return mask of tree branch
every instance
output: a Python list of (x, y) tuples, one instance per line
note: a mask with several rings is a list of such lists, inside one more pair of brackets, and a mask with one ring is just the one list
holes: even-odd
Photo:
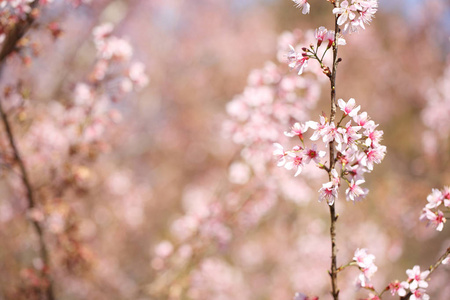
[[(430, 266), (429, 271), (430, 271), (428, 275), (425, 279), (428, 279), (433, 272), (441, 265), (445, 258), (447, 258), (450, 254), (450, 246), (446, 251), (438, 260), (434, 265)], [(409, 293), (402, 297), (400, 297), (400, 300), (405, 300), (409, 299), (412, 294), (410, 291)]]
[[(337, 258), (336, 235), (336, 223), (337, 219), (335, 205), (336, 205), (336, 201), (331, 205), (329, 206), (330, 212), (330, 220), (331, 256), (331, 269), (330, 273), (332, 288), (332, 295), (334, 300), (339, 300), (339, 291), (337, 283)], [(337, 22), (337, 16), (335, 16), (335, 34), (333, 46), (333, 62), (332, 71), (330, 79), (331, 89), (331, 98), (330, 100), (331, 104), (330, 123), (334, 122), (336, 113), (336, 82), (337, 60), (338, 47), (337, 42), (337, 36), (339, 29)], [(334, 140), (329, 143), (330, 161), (330, 165), (328, 169), (329, 179), (331, 182), (332, 178), (331, 172), (335, 166)], [(339, 4), (335, 4), (335, 6)]]
[[(11, 126), (0, 99), (0, 114), (13, 154), (15, 160), (18, 164), (22, 181), (26, 191), (26, 195), (29, 210), (37, 206), (33, 190), (26, 167), (18, 149)], [(7, 32), (7, 36), (3, 44), (3, 47), (0, 52), (0, 76), (3, 70), (6, 58), (17, 49), (17, 43), (25, 34), (29, 29), (34, 21), (34, 18), (32, 14), (28, 14), (27, 18), (17, 23), (11, 30)], [(52, 282), (49, 270), (50, 264), (48, 249), (45, 242), (43, 229), (40, 223), (36, 220), (30, 219), (31, 222), (39, 238), (40, 252), (40, 256), (44, 265), (41, 271), (41, 276), (49, 282), (45, 292), (46, 298), (49, 300), (53, 300), (55, 299)], [(36, 0), (29, 5), (33, 10), (38, 6), (38, 1)]]

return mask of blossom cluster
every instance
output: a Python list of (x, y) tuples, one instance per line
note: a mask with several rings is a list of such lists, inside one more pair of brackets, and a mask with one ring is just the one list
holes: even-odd
[(134, 51), (129, 42), (122, 38), (117, 37), (112, 34), (114, 27), (112, 23), (106, 23), (93, 29), (94, 42), (97, 50), (98, 59), (91, 77), (92, 82), (101, 81), (107, 81), (107, 86), (110, 88), (114, 87), (110, 94), (111, 96), (116, 92), (123, 94), (131, 92), (134, 89), (142, 88), (148, 84), (149, 80), (144, 71), (144, 65), (140, 62), (130, 62)]
[[(147, 85), (149, 81), (143, 63), (131, 61), (133, 50), (129, 42), (124, 39), (112, 35), (113, 25), (108, 22), (93, 29), (94, 42), (97, 50), (97, 55), (98, 59), (89, 77), (89, 81), (85, 82), (80, 82), (75, 86), (73, 98), (73, 104), (68, 110), (68, 114), (64, 122), (69, 126), (73, 125), (81, 129), (82, 136), (85, 141), (93, 141), (99, 139), (109, 122), (118, 122), (121, 118), (120, 112), (112, 107), (112, 103), (116, 102), (134, 90), (137, 90)], [(83, 120), (83, 124), (79, 127), (78, 120)]]
[[(299, 51), (291, 45), (289, 45), (290, 49), (289, 53), (287, 54), (287, 58), (288, 64), (291, 69), (296, 71), (300, 76), (308, 64), (309, 59), (314, 59), (318, 60), (322, 69), (325, 74), (329, 76), (331, 74), (329, 67), (324, 65), (324, 59), (327, 52), (337, 40), (336, 45), (346, 45), (346, 41), (340, 33), (335, 34), (335, 31), (326, 29), (326, 28), (322, 26), (315, 30), (314, 34), (314, 38), (316, 45), (311, 44), (309, 48), (303, 47), (301, 48), (301, 52)], [(322, 45), (326, 45), (325, 51), (324, 49), (322, 53), (319, 53), (319, 47)]]
[[(365, 24), (370, 24), (374, 16), (378, 9), (378, 0), (346, 0), (339, 3), (332, 11), (338, 18), (337, 22), (339, 26), (343, 26), (343, 33), (350, 33), (358, 31), (360, 29), (365, 29)], [(308, 14), (310, 11), (310, 5), (307, 0), (292, 0), (298, 8), (302, 9), (302, 14)]]
[(407, 269), (406, 274), (408, 275), (408, 279), (406, 281), (400, 282), (397, 281), (390, 283), (388, 288), (393, 296), (397, 294), (402, 297), (406, 295), (408, 288), (411, 294), (409, 300), (427, 300), (431, 298), (426, 294), (426, 288), (428, 287), (428, 283), (426, 280), (430, 272), (429, 270), (421, 272), (420, 270), (420, 266), (416, 265), (411, 269)]
[(358, 281), (361, 287), (373, 287), (370, 283), (371, 278), (378, 269), (374, 263), (375, 257), (373, 254), (368, 254), (366, 249), (357, 249), (354, 254), (353, 260), (357, 265), (362, 272), (358, 277)]
[(444, 215), (444, 212), (438, 209), (442, 203), (447, 213), (450, 209), (450, 187), (444, 187), (442, 190), (432, 189), (432, 191), (427, 197), (428, 204), (423, 208), (422, 213), (419, 220), (428, 220), (429, 225), (435, 226), (437, 231), (442, 231), (446, 219)]
[[(228, 264), (217, 259), (208, 259), (206, 253), (210, 252), (212, 247), (223, 249), (228, 248), (235, 236), (243, 228), (253, 228), (276, 204), (280, 196), (296, 202), (309, 200), (309, 187), (281, 172), (280, 177), (271, 175), (266, 168), (273, 168), (271, 152), (272, 143), (283, 136), (282, 131), (294, 119), (305, 120), (309, 119), (309, 111), (315, 107), (320, 95), (320, 70), (316, 73), (313, 67), (308, 72), (309, 77), (300, 77), (295, 74), (289, 73), (285, 65), (267, 62), (264, 68), (251, 71), (248, 80), (248, 84), (243, 93), (234, 97), (227, 105), (228, 118), (223, 125), (224, 134), (241, 147), (240, 157), (231, 163), (229, 169), (229, 188), (221, 194), (228, 201), (224, 202), (202, 189), (195, 188), (191, 192), (187, 188), (182, 199), (185, 205), (183, 214), (171, 222), (171, 237), (157, 245), (155, 249), (155, 257), (152, 261), (152, 267), (158, 272), (169, 274), (184, 266), (194, 253), (200, 258), (187, 275), (193, 281), (189, 292), (193, 299), (201, 299), (207, 289), (215, 296), (217, 292), (213, 286), (221, 287), (222, 283), (218, 284), (204, 285), (205, 279), (210, 277), (209, 272), (214, 267), (232, 269)], [(293, 44), (312, 37), (314, 32), (284, 32), (279, 40), (287, 40)], [(160, 290), (167, 282), (158, 281), (151, 285), (155, 291)], [(303, 193), (298, 193), (298, 186), (302, 186)], [(202, 286), (195, 284), (201, 278)]]
[[(285, 132), (286, 136), (299, 139), (302, 144), (293, 146), (291, 150), (285, 150), (282, 145), (275, 143), (276, 150), (272, 153), (277, 157), (279, 167), (283, 167), (289, 170), (295, 169), (295, 176), (300, 174), (304, 166), (312, 161), (321, 169), (326, 169), (325, 164), (326, 152), (319, 149), (325, 149), (331, 142), (335, 142), (334, 147), (338, 154), (332, 159), (341, 166), (339, 173), (336, 169), (331, 170), (332, 180), (324, 184), (320, 190), (319, 200), (326, 200), (331, 206), (338, 197), (338, 189), (342, 178), (349, 184), (346, 192), (347, 200), (358, 201), (367, 196), (368, 190), (359, 186), (365, 182), (363, 173), (372, 172), (374, 164), (380, 164), (386, 154), (386, 147), (380, 144), (384, 132), (377, 129), (378, 125), (364, 112), (358, 114), (360, 107), (355, 105), (355, 101), (352, 97), (347, 103), (343, 99), (338, 100), (339, 107), (343, 113), (339, 123), (330, 122), (325, 115), (321, 115), (319, 122), (311, 121), (304, 123), (295, 123), (290, 132)], [(316, 141), (322, 140), (323, 144), (318, 147), (315, 143), (310, 146), (306, 145), (304, 135), (310, 129), (314, 130), (309, 140)], [(343, 125), (343, 121), (347, 118), (351, 119)]]
[[(50, 161), (56, 166), (66, 159), (68, 155), (86, 151), (91, 147), (93, 152), (102, 151), (102, 140), (108, 126), (119, 122), (122, 117), (120, 111), (114, 107), (114, 103), (129, 94), (132, 90), (121, 88), (127, 81), (133, 90), (145, 86), (149, 80), (144, 72), (142, 62), (131, 63), (131, 56), (122, 57), (119, 62), (116, 54), (110, 57), (99, 59), (94, 66), (94, 70), (89, 76), (88, 80), (76, 82), (71, 96), (72, 100), (65, 104), (58, 101), (52, 101), (44, 108), (48, 118), (36, 121), (27, 133), (24, 142), (24, 148), (32, 153), (25, 158), (32, 165), (39, 165), (42, 160)], [(82, 186), (91, 173), (81, 166), (75, 166), (71, 171), (65, 173), (73, 177)], [(95, 43), (107, 43), (107, 39), (114, 38), (111, 34), (112, 27), (108, 27), (107, 33), (101, 38), (95, 35), (102, 26), (94, 29)], [(104, 54), (99, 48), (97, 56)], [(118, 50), (113, 50), (113, 53), (118, 53)], [(127, 49), (131, 49), (128, 43)]]
[(339, 7), (334, 8), (333, 12), (338, 18), (337, 22), (339, 26), (344, 26), (343, 31), (345, 33), (350, 33), (358, 31), (360, 28), (365, 29), (365, 24), (369, 24), (377, 11), (378, 7), (377, 0), (354, 0), (348, 1), (346, 0), (339, 3)]
[[(241, 154), (244, 159), (252, 168), (255, 172), (260, 173), (266, 164), (271, 161), (270, 151), (273, 142), (279, 140), (283, 128), (287, 127), (292, 120), (307, 120), (309, 111), (315, 107), (320, 96), (320, 82), (317, 78), (317, 72), (313, 69), (307, 74), (311, 76), (300, 77), (291, 73), (286, 74), (282, 66), (268, 61), (263, 69), (253, 70), (248, 77), (248, 84), (243, 93), (234, 97), (227, 105), (226, 109), (230, 119), (224, 123), (224, 131), (226, 136), (231, 138), (233, 142), (244, 147)], [(296, 35), (300, 35), (303, 43), (309, 36), (312, 36), (312, 32), (307, 32), (303, 35), (298, 33), (285, 33), (279, 38), (294, 43), (299, 39)]]

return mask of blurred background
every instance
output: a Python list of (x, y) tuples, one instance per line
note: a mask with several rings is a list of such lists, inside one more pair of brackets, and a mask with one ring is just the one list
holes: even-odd
[[(288, 68), (277, 60), (284, 31), (306, 32), (322, 26), (333, 28), (332, 6), (326, 1), (311, 1), (311, 13), (303, 16), (290, 0), (166, 0), (92, 1), (77, 8), (57, 0), (44, 8), (38, 25), (26, 35), (35, 49), (28, 64), (16, 56), (9, 59), (1, 80), (2, 90), (7, 87), (16, 91), (20, 100), (10, 111), (18, 145), (27, 164), (43, 215), (40, 219), (50, 251), (51, 267), (57, 299), (292, 299), (296, 292), (331, 300), (328, 273), (330, 252), (328, 207), (317, 201), (317, 191), (325, 181), (323, 175), (305, 172), (297, 179), (287, 171), (277, 169), (275, 160), (261, 160), (265, 170), (259, 170), (246, 160), (249, 156), (260, 157), (256, 150), (231, 138), (224, 128), (233, 117), (227, 104), (249, 84), (251, 70), (267, 68), (269, 60), (289, 74)], [(432, 189), (450, 185), (449, 157), (450, 107), (450, 4), (447, 0), (381, 1), (375, 19), (365, 30), (347, 37), (347, 46), (341, 46), (336, 95), (346, 101), (353, 97), (384, 132), (387, 156), (365, 179), (370, 192), (364, 201), (354, 204), (340, 198), (336, 206), (340, 216), (337, 227), (338, 265), (351, 261), (355, 248), (366, 248), (375, 255), (378, 272), (374, 275), (373, 284), (380, 291), (393, 279), (406, 280), (405, 270), (419, 264), (423, 270), (435, 262), (450, 243), (448, 224), (441, 233), (418, 219)], [(113, 35), (126, 40), (133, 48), (133, 59), (144, 63), (149, 84), (123, 97), (113, 83), (91, 86), (100, 101), (108, 93), (108, 109), (121, 115), (106, 125), (94, 139), (73, 139), (69, 143), (57, 125), (45, 126), (41, 124), (59, 124), (72, 104), (77, 83), (88, 82), (98, 58), (91, 30), (106, 22), (114, 24)], [(30, 224), (23, 188), (14, 169), (6, 167), (1, 169), (0, 226), (0, 299), (33, 299), (31, 290), (40, 284), (32, 273), (43, 264), (37, 258), (37, 238)], [(318, 78), (313, 104), (305, 105), (305, 117), (316, 119), (320, 112), (329, 110), (329, 85)], [(428, 291), (432, 299), (447, 299), (450, 292), (448, 267), (442, 265), (433, 275)], [(367, 292), (356, 290), (357, 269), (338, 274), (342, 299), (367, 298)], [(62, 32), (56, 39), (49, 33), (48, 23), (57, 23)], [(1, 150), (4, 161), (10, 151), (2, 130)]]

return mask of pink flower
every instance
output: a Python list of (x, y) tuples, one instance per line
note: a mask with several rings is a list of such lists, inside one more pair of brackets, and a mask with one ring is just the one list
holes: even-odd
[(302, 13), (305, 14), (309, 14), (310, 10), (310, 4), (306, 1), (308, 0), (292, 0), (296, 5), (297, 8), (302, 8)]
[(295, 123), (290, 132), (285, 131), (284, 134), (289, 137), (291, 137), (298, 136), (303, 142), (303, 133), (304, 133), (308, 130), (308, 126), (305, 124), (301, 124), (297, 122), (298, 123)]
[(431, 211), (429, 208), (424, 208), (420, 217), (420, 220), (424, 220), (427, 219), (432, 226), (435, 226), (437, 231), (442, 231), (445, 221), (446, 223), (446, 219), (444, 216), (443, 212), (439, 210), (436, 212)]
[(438, 207), (442, 202), (444, 200), (444, 196), (440, 190), (436, 189), (432, 189), (432, 193), (427, 196), (427, 199), (428, 203), (426, 206), (426, 208), (430, 209)]
[[(328, 31), (327, 32), (325, 38), (327, 41), (328, 39), (328, 48), (332, 46), (333, 42), (335, 42), (335, 31), (330, 31), (332, 30)], [(341, 33), (338, 32), (337, 37), (337, 45), (346, 45), (346, 41), (343, 37)]]
[[(409, 269), (405, 272), (408, 276), (409, 287), (411, 291), (414, 291), (419, 288), (427, 288), (428, 284), (425, 280), (429, 274), (430, 272), (429, 270), (422, 272), (420, 272), (420, 266), (417, 265), (412, 268), (414, 269)], [(416, 298), (419, 299), (421, 298)]]
[(310, 128), (314, 129), (315, 131), (311, 137), (310, 139), (313, 141), (314, 141), (318, 140), (320, 136), (322, 136), (327, 129), (328, 124), (325, 116), (321, 115), (320, 118), (320, 123), (312, 121), (310, 121), (306, 122), (307, 126)]
[(329, 205), (333, 205), (338, 196), (338, 187), (331, 182), (329, 182), (324, 184), (323, 184), (321, 189), (319, 191), (319, 202), (323, 201), (321, 200), (326, 200)]
[(139, 62), (134, 62), (130, 67), (128, 71), (128, 75), (129, 77), (132, 81), (134, 83), (139, 87), (143, 87), (147, 85), (149, 81), (148, 77), (145, 73), (145, 66), (143, 63)]
[(98, 26), (93, 29), (92, 33), (94, 37), (94, 40), (97, 42), (106, 38), (110, 36), (114, 28), (113, 24), (111, 23), (105, 23), (103, 24)]
[(347, 200), (355, 201), (359, 201), (363, 199), (367, 194), (369, 190), (361, 188), (359, 185), (365, 182), (364, 180), (357, 180), (356, 182), (352, 179), (348, 189), (346, 190)]
[(329, 123), (331, 124), (327, 124), (322, 133), (323, 138), (322, 139), (324, 143), (328, 143), (332, 141), (336, 138), (336, 134), (337, 132), (336, 125), (333, 123)]
[(302, 149), (298, 146), (296, 146), (292, 151), (288, 152), (287, 153), (288, 157), (292, 159), (291, 160), (285, 164), (285, 168), (288, 170), (295, 168), (297, 169), (295, 175), (293, 176), (297, 176), (301, 173), (304, 163), (303, 158), (303, 154)]
[(372, 171), (373, 169), (373, 163), (375, 163), (379, 164), (383, 160), (386, 153), (386, 147), (381, 145), (367, 150), (366, 155), (361, 161), (362, 164)]
[(318, 42), (317, 44), (318, 48), (324, 40), (326, 40), (327, 33), (327, 29), (324, 27), (322, 26), (315, 30), (315, 34), (314, 35)]
[(429, 295), (426, 294), (424, 289), (418, 289), (413, 291), (412, 290), (412, 294), (410, 298), (408, 299), (413, 300), (428, 300), (430, 299)]
[(305, 157), (304, 158), (304, 163), (307, 164), (312, 160), (316, 163), (319, 163), (319, 159), (325, 156), (327, 152), (323, 151), (317, 151), (317, 145), (315, 144), (314, 143), (310, 149), (305, 149), (304, 152)]
[(275, 143), (272, 145), (278, 148), (273, 151), (273, 155), (276, 156), (277, 160), (277, 166), (281, 167), (281, 166), (285, 165), (286, 161), (286, 153), (282, 145), (278, 143)]
[(354, 179), (358, 180), (363, 179), (363, 176), (366, 171), (367, 173), (367, 169), (365, 167), (358, 163), (357, 163), (353, 165), (346, 164), (346, 170), (350, 176)]
[(360, 14), (359, 20), (360, 18), (361, 22), (361, 27), (364, 28), (364, 23), (369, 24), (371, 21), (374, 15), (377, 11), (378, 4), (376, 0), (354, 0), (353, 3), (358, 10)]
[(338, 21), (337, 22), (339, 26), (343, 25), (348, 19), (352, 21), (355, 17), (356, 7), (353, 5), (349, 6), (348, 1), (344, 1), (340, 3), (340, 7), (338, 8), (334, 8), (333, 10), (333, 14), (339, 15)]
[(295, 48), (291, 45), (289, 45), (290, 49), (290, 50), (287, 57), (288, 59), (289, 67), (294, 70), (298, 71), (298, 75), (302, 74), (305, 67), (307, 67), (308, 62), (309, 58), (306, 54), (307, 53), (301, 54), (295, 51)]
[(369, 279), (371, 278), (373, 274), (377, 271), (377, 268), (374, 263), (375, 257), (373, 254), (369, 254), (367, 253), (367, 249), (359, 249), (359, 248), (355, 251), (353, 259), (357, 264), (360, 269), (364, 272), (364, 276)]
[(402, 297), (406, 295), (406, 288), (407, 290), (409, 288), (409, 284), (406, 282), (405, 281), (401, 282), (396, 281), (389, 284), (389, 289), (393, 297), (396, 293), (401, 297)]
[(364, 144), (368, 147), (373, 147), (376, 145), (378, 145), (381, 140), (384, 133), (384, 132), (379, 130), (375, 130), (375, 128), (379, 126), (373, 122), (368, 122), (365, 127), (366, 129), (364, 133), (364, 135), (368, 137), (367, 138)]
[(443, 188), (442, 192), (444, 200), (444, 203), (445, 207), (450, 207), (450, 187), (447, 186)]
[[(351, 121), (350, 121), (346, 124), (345, 128), (338, 128), (337, 132), (338, 131), (341, 135), (342, 133), (343, 142), (349, 145), (354, 145), (355, 141), (359, 140), (362, 136), (362, 134), (358, 134), (357, 132), (361, 129), (361, 126), (351, 126)], [(357, 147), (355, 147), (356, 151)]]
[(369, 118), (367, 112), (362, 112), (362, 113), (353, 117), (354, 122), (358, 124), (359, 126), (363, 126), (364, 128), (365, 124), (369, 121)]
[(333, 205), (333, 204), (338, 197), (338, 190), (339, 186), (340, 178), (336, 170), (334, 168), (331, 172), (332, 176), (332, 181), (326, 183), (322, 185), (322, 187), (319, 191), (319, 202), (323, 201), (321, 200), (326, 200), (329, 205)]
[(359, 111), (361, 107), (359, 106), (355, 107), (355, 99), (353, 98), (351, 98), (347, 103), (341, 99), (338, 100), (338, 104), (341, 110), (347, 115), (352, 118), (356, 116)]

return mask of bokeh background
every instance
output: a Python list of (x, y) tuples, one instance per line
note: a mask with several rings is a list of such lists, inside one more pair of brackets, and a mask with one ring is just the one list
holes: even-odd
[[(45, 8), (37, 26), (26, 35), (38, 50), (27, 65), (15, 56), (9, 60), (1, 78), (2, 89), (9, 85), (20, 91), (24, 104), (10, 113), (19, 147), (30, 169), (31, 179), (45, 213), (43, 220), (57, 299), (292, 299), (295, 291), (330, 300), (328, 270), (330, 253), (328, 208), (325, 203), (317, 203), (317, 191), (325, 180), (318, 175), (305, 173), (288, 184), (291, 196), (278, 192), (269, 176), (294, 176), (267, 166), (266, 177), (257, 176), (239, 155), (242, 148), (223, 132), (223, 123), (231, 118), (227, 113), (227, 103), (244, 91), (250, 71), (264, 67), (267, 61), (277, 62), (278, 38), (284, 32), (334, 26), (331, 5), (326, 1), (311, 1), (311, 15), (302, 15), (290, 0), (169, 0), (123, 1), (95, 0), (75, 8), (58, 0)], [(347, 37), (347, 45), (340, 48), (341, 62), (338, 73), (338, 98), (355, 98), (383, 130), (387, 156), (367, 177), (368, 197), (361, 203), (347, 203), (342, 196), (338, 203), (338, 264), (351, 261), (355, 248), (366, 248), (375, 255), (378, 268), (373, 283), (380, 291), (393, 279), (406, 280), (405, 270), (419, 264), (424, 269), (433, 264), (450, 243), (448, 224), (441, 233), (418, 219), (432, 188), (442, 188), (450, 183), (449, 155), (450, 109), (450, 5), (446, 0), (380, 1), (377, 16), (366, 30)], [(76, 82), (85, 81), (97, 61), (91, 30), (106, 21), (115, 24), (114, 34), (128, 41), (133, 47), (133, 57), (143, 63), (150, 81), (147, 86), (110, 104), (122, 115), (121, 121), (107, 126), (96, 140), (73, 145), (62, 155), (54, 140), (60, 138), (57, 127), (47, 132), (38, 124), (54, 121), (54, 103), (69, 104)], [(28, 269), (40, 269), (37, 257), (37, 239), (27, 219), (30, 215), (14, 167), (1, 170), (0, 225), (0, 299), (32, 299), (22, 292), (35, 283)], [(442, 266), (434, 273), (428, 290), (433, 299), (447, 299), (450, 292), (448, 267)], [(342, 299), (358, 299), (368, 295), (355, 288), (356, 269), (342, 272), (339, 283)], [(322, 83), (317, 101), (307, 112), (314, 118), (328, 109), (328, 85)], [(53, 39), (44, 25), (56, 21), (62, 29), (61, 37)], [(2, 131), (2, 158), (10, 151)], [(54, 151), (43, 154), (49, 146)]]

